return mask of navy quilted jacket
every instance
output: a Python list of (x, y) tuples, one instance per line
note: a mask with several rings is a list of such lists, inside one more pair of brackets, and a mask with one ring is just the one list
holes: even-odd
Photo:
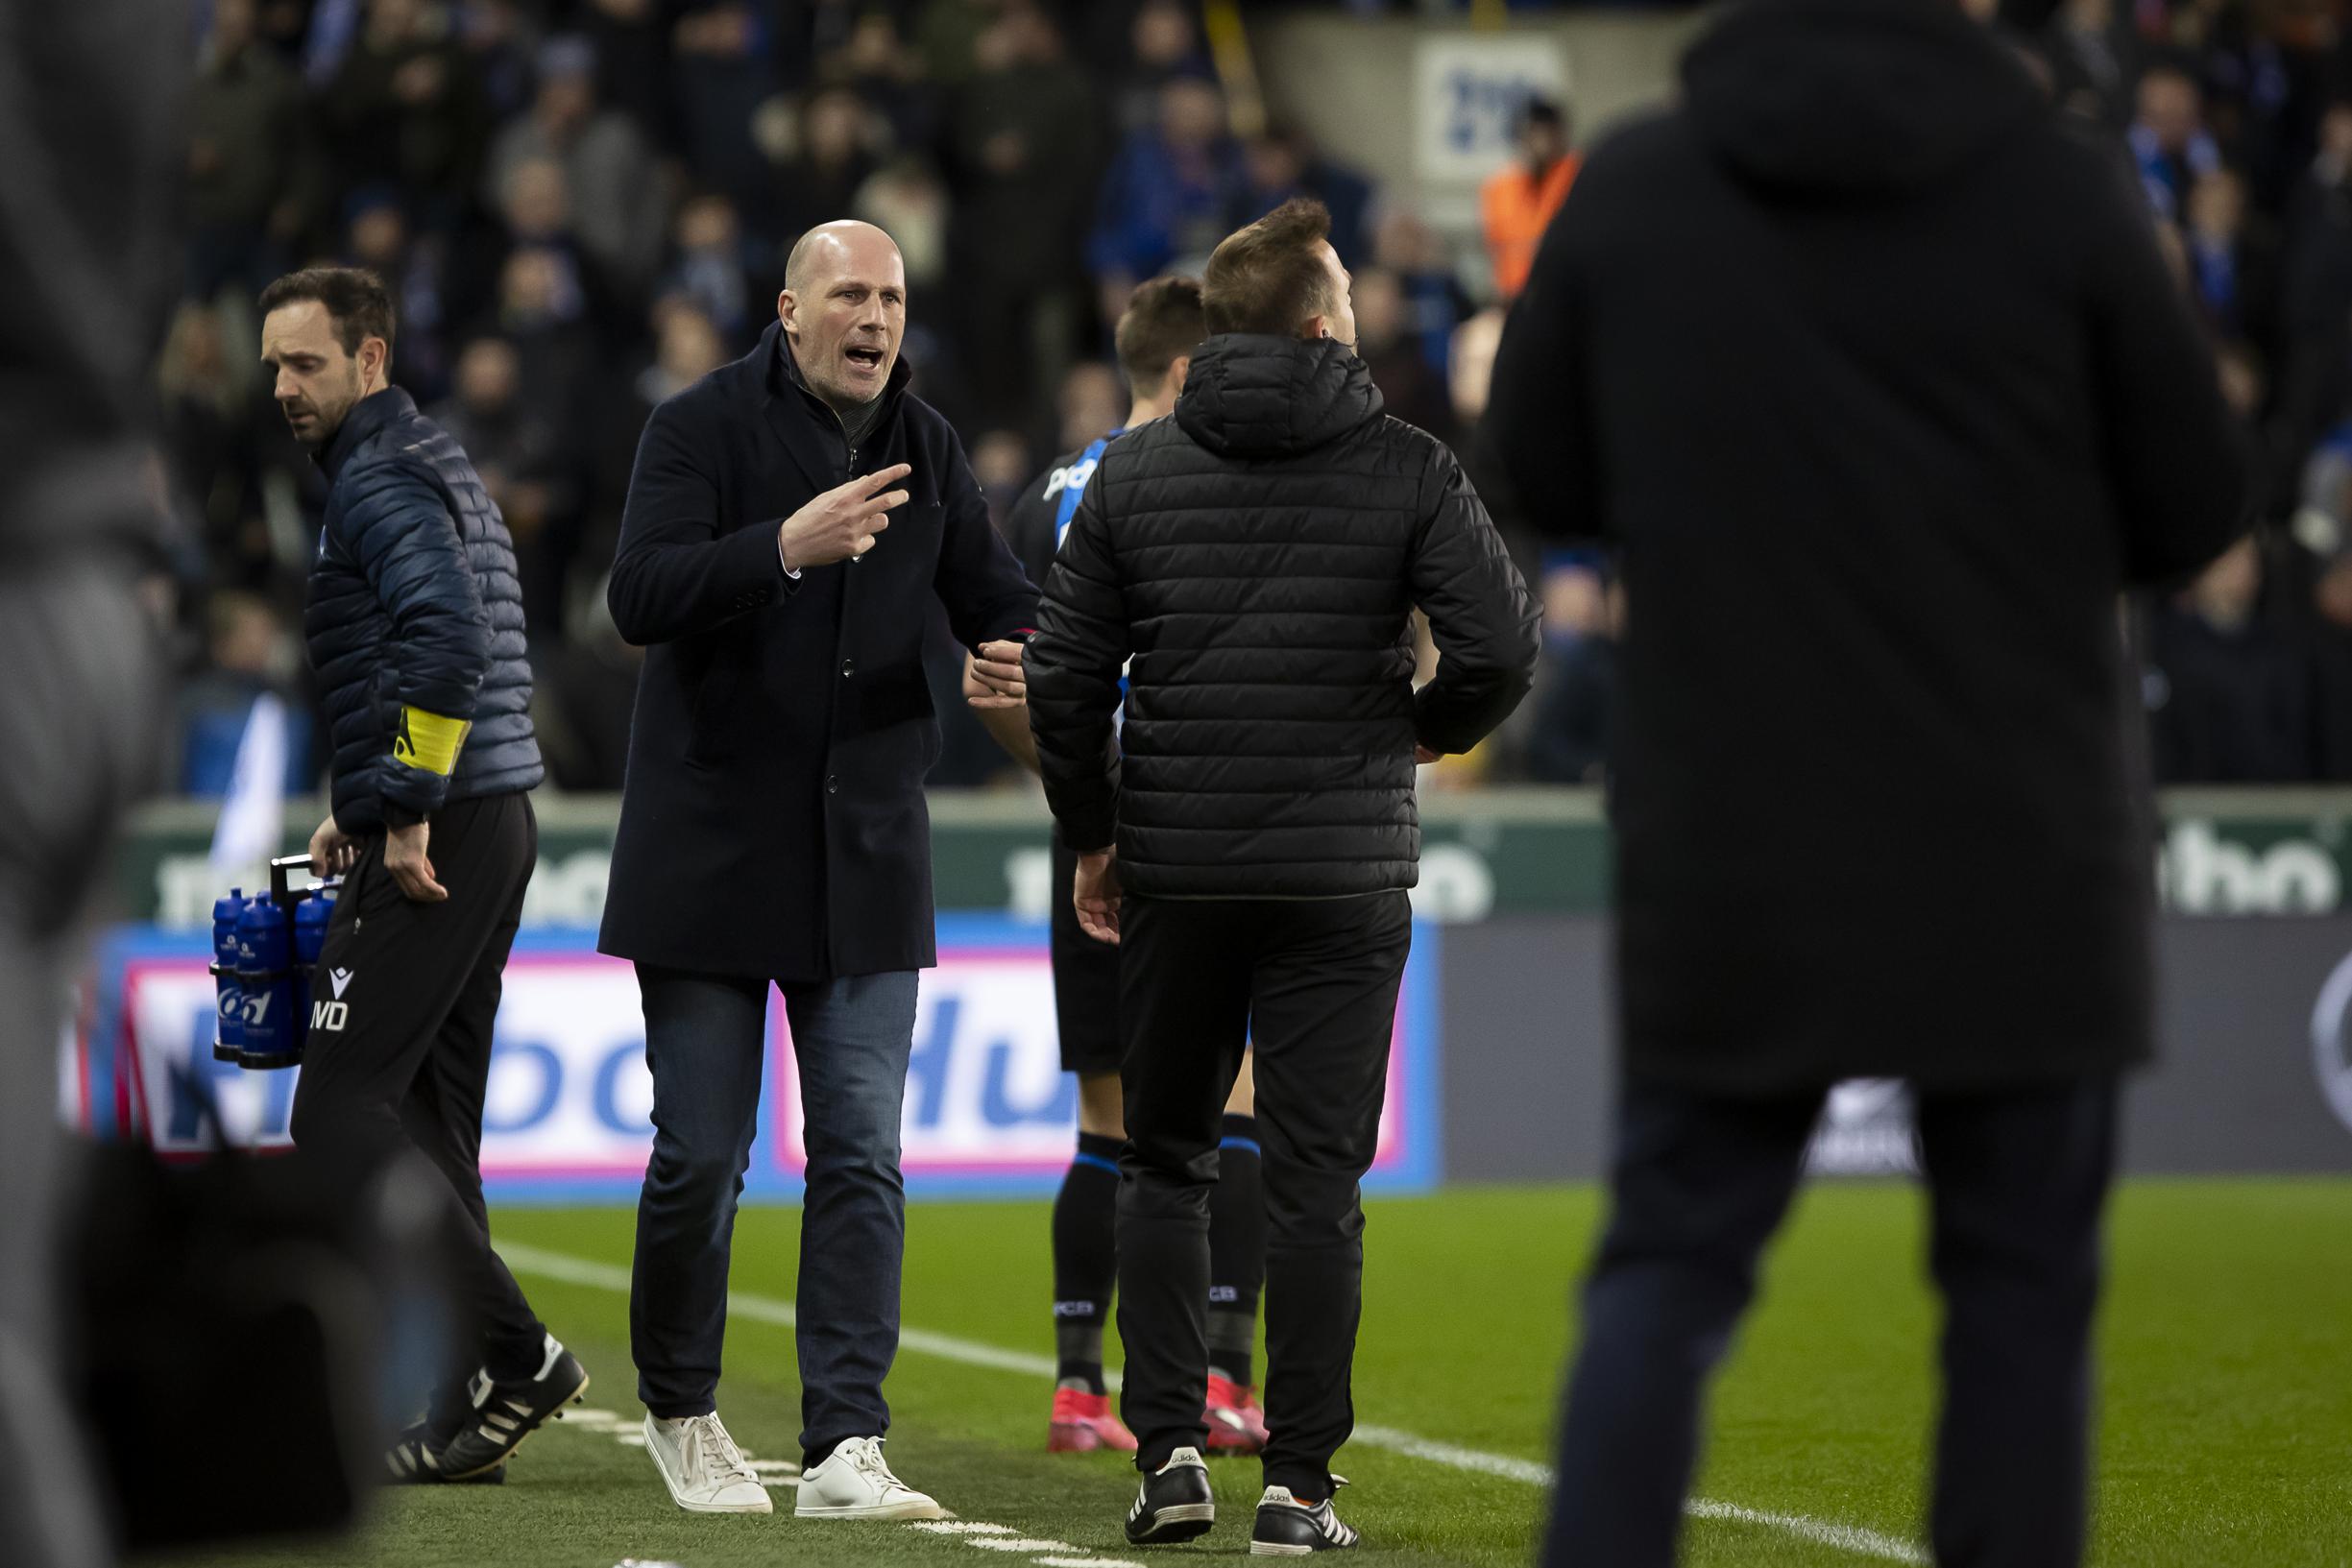
[[(507, 528), (462, 448), (397, 387), (361, 399), (319, 459), (330, 485), (318, 556), (308, 581), (304, 629), (332, 743), (332, 809), (346, 832), (372, 830), (393, 817), (424, 815), (450, 801), (531, 789), (545, 777), (529, 712), (532, 685), (515, 553)], [(462, 736), (452, 765), (426, 733)]]

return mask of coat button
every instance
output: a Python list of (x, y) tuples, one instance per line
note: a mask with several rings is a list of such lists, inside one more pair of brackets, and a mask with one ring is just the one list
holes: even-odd
[(841, 674), (846, 678), (854, 675), (856, 666), (855, 659), (846, 659), (842, 662)]
[(825, 790), (829, 795), (837, 794), (838, 790), (838, 784), (837, 776), (828, 775), (825, 784)]

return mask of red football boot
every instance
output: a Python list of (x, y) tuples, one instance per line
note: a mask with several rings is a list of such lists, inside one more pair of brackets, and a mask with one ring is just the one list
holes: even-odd
[(1206, 1430), (1205, 1450), (1212, 1454), (1251, 1455), (1261, 1453), (1268, 1439), (1268, 1429), (1252, 1389), (1213, 1374), (1208, 1378), (1204, 1416)]
[(1047, 1449), (1051, 1453), (1080, 1453), (1104, 1449), (1134, 1453), (1138, 1440), (1111, 1410), (1108, 1394), (1090, 1394), (1080, 1389), (1062, 1387), (1055, 1390)]

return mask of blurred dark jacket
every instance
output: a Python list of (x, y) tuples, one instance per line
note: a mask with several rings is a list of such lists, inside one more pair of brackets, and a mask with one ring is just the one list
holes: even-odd
[(1501, 346), (1486, 426), (1538, 523), (1554, 533), (1613, 535), (1622, 552), (1628, 620), (1614, 764), (1623, 1041), (1631, 1073), (1709, 1093), (1797, 1092), (1853, 1075), (1905, 1075), (1934, 1087), (2017, 1084), (2118, 1069), (2149, 1053), (2151, 838), (2144, 788), (2125, 754), (2137, 705), (2122, 650), (2117, 599), (2127, 585), (2185, 575), (2239, 532), (2248, 469), (2199, 331), (2158, 253), (2144, 202), (2107, 153), (2065, 131), (2015, 57), (1953, 8), (1931, 0), (1761, 0), (1733, 12), (1686, 56), (1682, 107), (1621, 133), (1593, 155), (1550, 232)]
[(2163, 784), (2287, 783), (2311, 779), (2316, 762), (2312, 719), (2313, 668), (2293, 641), (2258, 617), (2232, 626), (2212, 621), (2186, 604), (2162, 605), (2151, 618), (2146, 689), (2154, 777)]
[(35, 571), (54, 553), (125, 544), (148, 551), (158, 531), (161, 495), (149, 434), (154, 421), (151, 371), (179, 277), (172, 234), (185, 165), (186, 36), (135, 6), (0, 0), (0, 60), (6, 60), (11, 87), (0, 93), (0, 573)]

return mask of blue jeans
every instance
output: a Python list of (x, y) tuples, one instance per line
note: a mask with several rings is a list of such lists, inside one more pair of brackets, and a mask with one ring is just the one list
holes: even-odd
[[(886, 1434), (889, 1414), (881, 1390), (898, 1346), (905, 1196), (899, 1169), (901, 1113), (917, 998), (917, 975), (910, 971), (781, 986), (799, 1071), (808, 1160), (796, 1304), (796, 1339), (803, 1390), (803, 1450), (820, 1457), (845, 1437)], [(731, 1235), (756, 1123), (764, 1052), (765, 980), (700, 975), (639, 964), (657, 1132), (639, 1208), (631, 1310), (632, 1347), (642, 1402), (657, 1416), (676, 1418), (713, 1411), (721, 1364)]]

